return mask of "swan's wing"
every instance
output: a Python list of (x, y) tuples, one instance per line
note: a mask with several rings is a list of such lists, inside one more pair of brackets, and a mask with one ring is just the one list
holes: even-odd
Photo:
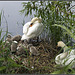
[(61, 60), (65, 59), (67, 57), (68, 53), (66, 52), (64, 53), (62, 53), (60, 57)]
[(23, 33), (26, 34), (27, 34), (29, 26), (31, 23), (32, 22), (27, 22), (23, 27)]
[(72, 55), (66, 58), (67, 62), (66, 60), (65, 65), (67, 65), (71, 63), (71, 65), (74, 61), (75, 64), (75, 55)]
[(55, 59), (55, 63), (59, 65), (62, 63), (62, 59), (61, 61), (60, 57), (62, 54), (62, 53), (58, 55), (57, 55)]
[(23, 29), (23, 33), (26, 34), (27, 32), (27, 28), (24, 24)]
[(75, 49), (72, 49), (70, 53), (70, 55), (75, 55)]
[(26, 39), (25, 38), (25, 35), (22, 35), (21, 41), (22, 40)]
[(28, 38), (25, 34), (23, 34), (21, 40), (26, 40), (24, 39), (29, 40), (29, 36)]
[(40, 25), (40, 23), (37, 23), (37, 24), (29, 28), (27, 35), (30, 36), (31, 36), (31, 35), (35, 37), (36, 36), (37, 36), (41, 33), (43, 29), (43, 25)]

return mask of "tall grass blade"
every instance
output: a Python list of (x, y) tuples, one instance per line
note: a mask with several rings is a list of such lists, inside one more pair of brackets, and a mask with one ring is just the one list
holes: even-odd
[(0, 13), (0, 27), (1, 25), (1, 20), (2, 10)]
[(6, 66), (2, 66), (1, 68), (0, 66), (0, 71), (4, 70), (5, 68), (6, 70)]
[(70, 35), (75, 41), (75, 36), (71, 31), (71, 30), (64, 26), (55, 24), (52, 26), (57, 26), (63, 28), (65, 31), (66, 29), (67, 34)]
[(5, 58), (1, 57), (0, 60), (0, 62), (5, 60)]

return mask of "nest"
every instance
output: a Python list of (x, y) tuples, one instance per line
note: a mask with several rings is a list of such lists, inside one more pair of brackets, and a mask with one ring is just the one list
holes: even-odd
[(57, 51), (57, 49), (53, 48), (52, 47), (50, 44), (44, 41), (40, 41), (42, 42), (32, 42), (33, 46), (35, 46), (38, 50), (40, 54), (41, 55), (35, 56), (30, 56), (30, 54), (29, 53), (25, 54), (22, 54), (18, 56), (16, 54), (12, 55), (11, 54), (11, 58), (13, 58), (13, 59), (16, 63), (21, 64), (26, 67), (30, 69), (31, 70), (27, 70), (25, 67), (24, 69), (22, 68), (17, 71), (17, 73), (26, 73), (27, 71), (28, 75), (30, 72), (30, 74), (35, 73), (40, 73), (45, 74), (43, 73), (47, 74), (45, 73), (50, 73), (54, 71), (54, 67), (55, 63), (54, 61)]

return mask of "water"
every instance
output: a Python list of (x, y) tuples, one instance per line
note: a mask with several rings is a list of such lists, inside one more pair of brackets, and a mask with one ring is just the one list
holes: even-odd
[[(5, 18), (3, 16), (2, 20), (1, 25), (4, 31), (5, 29), (6, 31), (6, 25), (8, 24), (8, 30), (11, 34), (12, 32), (12, 35), (17, 35), (18, 34), (22, 35), (23, 34), (22, 31), (23, 24), (22, 26), (23, 20), (25, 20), (25, 23), (31, 20), (31, 17), (30, 16), (26, 17), (24, 17), (24, 14), (20, 15), (22, 14), (18, 11), (22, 10), (22, 2), (25, 2), (23, 1), (0, 1), (0, 11), (3, 10), (4, 12), (4, 14)], [(7, 20), (7, 24), (6, 23)], [(6, 18), (6, 21), (5, 19)]]

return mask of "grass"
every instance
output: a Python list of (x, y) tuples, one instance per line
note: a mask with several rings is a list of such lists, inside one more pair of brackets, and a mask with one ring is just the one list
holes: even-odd
[[(35, 12), (34, 16), (40, 17), (40, 15), (43, 20), (43, 22), (45, 29), (44, 27), (44, 32), (43, 32), (45, 36), (45, 33), (49, 35), (46, 37), (50, 38), (50, 41), (54, 48), (55, 45), (56, 47), (56, 43), (61, 40), (65, 40), (63, 41), (66, 42), (66, 43), (70, 41), (71, 44), (71, 42), (73, 43), (73, 47), (71, 45), (70, 48), (74, 48), (75, 48), (75, 46), (72, 40), (73, 38), (75, 41), (75, 24), (74, 26), (75, 22), (75, 15), (72, 11), (71, 13), (71, 10), (75, 5), (70, 7), (70, 6), (72, 2), (62, 1), (45, 1), (47, 2), (39, 1), (31, 1), (33, 2), (29, 2), (27, 3), (23, 2), (23, 10), (20, 11), (20, 12), (25, 14), (25, 16), (28, 16), (29, 14), (32, 15), (33, 13), (34, 12)], [(62, 70), (56, 68), (54, 72), (51, 74), (64, 74), (62, 73), (67, 74), (71, 74), (68, 72), (69, 66), (69, 65), (67, 66), (60, 69)], [(74, 74), (75, 70), (74, 72), (73, 68), (71, 73)], [(63, 12), (63, 16), (62, 14)]]
[[(51, 44), (53, 44), (53, 46), (56, 46), (57, 42), (61, 40), (65, 40), (63, 41), (68, 42), (70, 40), (72, 43), (72, 39), (73, 38), (69, 37), (69, 35), (65, 34), (63, 29), (62, 28), (57, 26), (53, 26), (54, 24), (58, 24), (56, 25), (60, 24), (62, 26), (66, 26), (68, 30), (69, 26), (70, 27), (74, 28), (75, 28), (74, 25), (75, 21), (74, 20), (75, 16), (71, 11), (71, 10), (74, 6), (70, 8), (70, 6), (72, 2), (62, 1), (44, 1), (46, 2), (40, 1), (32, 1), (28, 2), (24, 2), (22, 3), (23, 7), (23, 8), (20, 12), (24, 14), (25, 14), (25, 16), (31, 15), (34, 14), (34, 16), (41, 17), (42, 18), (42, 22), (44, 26), (44, 32), (42, 33), (40, 37), (43, 38), (41, 36), (45, 36), (43, 37), (44, 39), (50, 41)], [(73, 30), (70, 28), (70, 32), (71, 31)], [(72, 36), (74, 35), (71, 35), (71, 32), (70, 35)]]
[[(63, 74), (64, 73), (64, 74), (75, 74), (75, 69), (73, 69), (71, 67), (75, 62), (73, 64), (70, 63), (70, 64), (60, 69), (60, 68), (59, 69), (56, 69), (57, 71), (55, 71), (52, 74)], [(73, 27), (70, 25), (70, 28), (69, 29), (66, 26), (58, 25), (56, 24), (52, 26), (57, 26), (57, 27), (60, 27), (66, 31), (64, 33), (70, 36), (70, 37), (75, 40), (75, 33), (73, 32), (74, 31), (74, 27)], [(67, 51), (72, 50), (72, 48), (75, 48), (75, 46), (74, 45), (69, 47), (69, 49), (67, 49)], [(70, 31), (73, 30), (73, 31)], [(70, 30), (70, 29), (72, 29)], [(69, 71), (69, 70), (71, 70)], [(75, 60), (75, 59), (74, 59)], [(70, 72), (71, 71), (71, 72)]]
[[(75, 27), (72, 27), (71, 25), (69, 29), (65, 26), (55, 24), (54, 26), (57, 26), (60, 27), (65, 30), (65, 34), (69, 35), (69, 36), (75, 40), (75, 33), (73, 32), (75, 28)], [(70, 29), (72, 29), (70, 30)], [(73, 30), (71, 31), (71, 30)]]
[[(72, 65), (70, 64), (64, 67), (60, 68), (59, 67), (61, 66), (56, 65), (54, 61), (56, 60), (54, 59), (58, 52), (54, 47), (55, 47), (57, 42), (62, 39), (67, 40), (67, 43), (71, 38), (75, 40), (75, 25), (74, 27), (75, 19), (74, 21), (75, 15), (71, 13), (73, 12), (67, 13), (69, 12), (65, 9), (69, 9), (64, 6), (67, 5), (67, 7), (70, 7), (71, 2), (67, 2), (57, 1), (51, 1), (51, 4), (49, 0), (46, 5), (45, 2), (40, 1), (36, 3), (37, 2), (31, 1), (33, 2), (23, 3), (23, 7), (24, 9), (20, 11), (23, 13), (25, 13), (26, 17), (29, 14), (33, 14), (32, 11), (36, 12), (36, 14), (34, 14), (34, 16), (42, 17), (44, 26), (45, 27), (44, 29), (45, 31), (44, 36), (46, 32), (48, 34), (48, 38), (52, 38), (49, 40), (51, 41), (50, 44), (48, 44), (44, 42), (38, 46), (40, 50), (39, 50), (41, 54), (42, 55), (35, 57), (37, 56), (32, 57), (27, 54), (27, 59), (24, 60), (27, 60), (27, 64), (25, 63), (26, 64), (21, 64), (24, 59), (23, 57), (22, 59), (21, 56), (15, 57), (15, 59), (19, 62), (16, 62), (10, 58), (11, 52), (10, 53), (10, 49), (9, 47), (5, 47), (5, 42), (3, 42), (5, 37), (7, 36), (8, 32), (8, 23), (7, 25), (7, 29), (6, 33), (2, 36), (1, 36), (3, 32), (1, 28), (0, 29), (0, 73), (2, 74), (6, 73), (4, 74), (25, 73), (30, 73), (30, 74), (34, 73), (38, 74), (36, 73), (43, 74), (75, 74), (75, 70), (69, 67)], [(2, 11), (0, 14), (0, 27), (1, 25), (1, 17)], [(75, 45), (72, 47), (70, 45), (70, 48), (73, 48), (75, 47)], [(64, 15), (60, 14), (62, 13), (62, 10)], [(37, 7), (37, 3), (39, 3), (39, 4)], [(20, 58), (23, 60), (19, 60), (19, 58)], [(52, 45), (52, 48), (49, 46)], [(71, 72), (69, 71), (70, 69), (71, 71)], [(69, 10), (71, 10), (70, 8)], [(39, 9), (38, 7), (39, 6)]]
[[(4, 40), (5, 35), (6, 37), (6, 33), (2, 38), (1, 33), (2, 35), (2, 29), (0, 29), (0, 39), (1, 37), (0, 42), (0, 73), (6, 73), (4, 74), (9, 73), (10, 73), (12, 68), (15, 67), (19, 67), (21, 66), (17, 64), (9, 57), (10, 53), (10, 49), (7, 47), (5, 47), (5, 43), (3, 42)], [(13, 73), (13, 70), (12, 71)]]
[[(10, 51), (10, 48), (9, 48), (10, 44), (8, 44), (8, 46), (5, 46), (6, 45), (6, 41), (4, 43), (5, 37), (7, 37), (7, 35), (9, 33), (8, 30), (5, 31), (6, 32), (4, 35), (1, 34), (4, 32), (2, 29), (2, 28), (0, 28), (0, 74), (13, 74), (13, 73), (16, 73), (16, 69), (21, 69), (21, 68), (24, 68), (24, 69), (29, 69), (22, 65), (18, 64), (13, 60), (10, 58), (10, 55), (11, 55), (11, 51)], [(0, 13), (0, 22), (1, 22), (1, 14), (2, 14), (2, 12)], [(1, 26), (0, 26), (1, 27)], [(7, 26), (8, 27), (8, 26)], [(7, 28), (8, 29), (8, 28)], [(24, 67), (25, 67), (25, 68)]]

